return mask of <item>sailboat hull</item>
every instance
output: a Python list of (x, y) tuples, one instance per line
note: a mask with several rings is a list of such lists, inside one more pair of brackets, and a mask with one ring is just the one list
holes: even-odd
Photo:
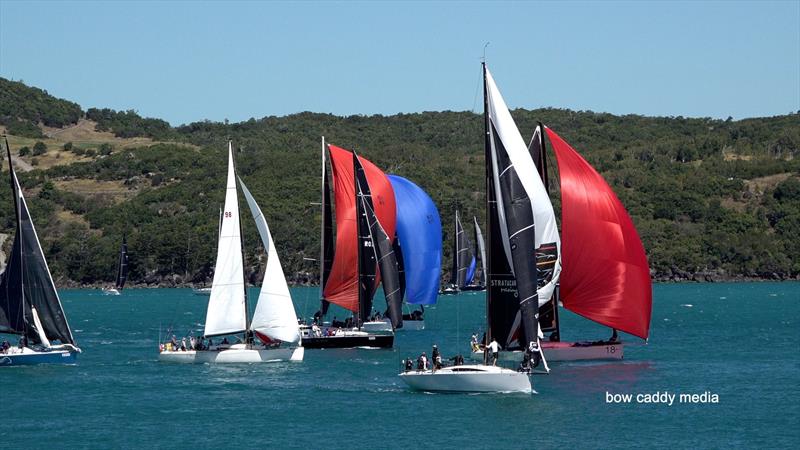
[(533, 391), (530, 379), (527, 374), (500, 367), (479, 365), (464, 365), (444, 368), (435, 372), (429, 371), (411, 371), (399, 374), (400, 378), (414, 390), (433, 392), (478, 392), (491, 393), (529, 393)]
[(111, 295), (116, 296), (121, 295), (120, 291), (115, 288), (111, 288), (109, 289), (104, 289), (103, 292), (104, 295)]
[(31, 350), (26, 348), (24, 352), (20, 353), (6, 354), (0, 354), (0, 366), (18, 366), (29, 365), (50, 364), (71, 365), (77, 363), (77, 351), (72, 351), (64, 350), (41, 352)]
[[(624, 356), (624, 347), (623, 343), (607, 343), (599, 344), (564, 342), (542, 342), (542, 348), (547, 362), (560, 361), (606, 360), (621, 360)], [(524, 355), (522, 351), (501, 351), (498, 358), (502, 361), (522, 361)], [(471, 359), (476, 360), (483, 360), (484, 356), (483, 351), (471, 352)]]
[(307, 348), (315, 349), (330, 348), (355, 348), (359, 347), (380, 348), (390, 348), (393, 346), (394, 334), (380, 334), (360, 333), (360, 335), (328, 336), (318, 337), (303, 337), (303, 345)]
[(186, 351), (164, 351), (159, 354), (159, 361), (173, 363), (195, 363), (199, 364), (208, 363), (257, 363), (290, 361), (295, 362), (301, 362), (304, 357), (304, 347), (269, 349), (260, 349), (232, 346), (233, 347), (220, 350)]

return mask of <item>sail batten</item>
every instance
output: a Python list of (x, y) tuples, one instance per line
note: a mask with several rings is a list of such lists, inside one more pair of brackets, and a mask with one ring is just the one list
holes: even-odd
[(651, 317), (652, 289), (647, 260), (641, 240), (629, 215), (613, 191), (598, 172), (568, 144), (549, 128), (545, 127), (557, 160), (561, 184), (563, 249), (564, 268), (561, 275), (561, 299), (565, 308), (596, 322), (647, 339)]

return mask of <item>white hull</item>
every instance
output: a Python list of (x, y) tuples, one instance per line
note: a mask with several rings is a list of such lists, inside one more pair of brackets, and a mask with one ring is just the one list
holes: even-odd
[(103, 289), (103, 294), (106, 295), (113, 295), (117, 296), (122, 294), (115, 288), (111, 288), (109, 289)]
[(304, 347), (269, 349), (246, 348), (244, 345), (239, 344), (228, 348), (219, 350), (185, 351), (162, 351), (159, 355), (159, 361), (163, 362), (180, 363), (251, 363), (274, 362), (288, 361), (301, 362), (304, 356)]
[[(548, 362), (559, 361), (604, 360), (618, 360), (623, 359), (624, 353), (624, 343), (607, 344), (586, 346), (576, 345), (566, 342), (552, 343), (546, 342), (542, 344), (545, 358)], [(501, 351), (498, 358), (502, 361), (521, 361), (523, 358), (523, 351)], [(484, 356), (483, 351), (471, 352), (471, 359), (476, 360), (483, 360)]]
[(363, 322), (361, 329), (366, 332), (391, 332), (393, 331), (391, 323), (387, 320)]
[(531, 393), (532, 387), (530, 379), (527, 374), (500, 367), (477, 365), (463, 365), (443, 368), (435, 372), (427, 371), (422, 372), (412, 371), (399, 374), (400, 378), (413, 389), (422, 391), (437, 392), (483, 392), (510, 393), (514, 392)]

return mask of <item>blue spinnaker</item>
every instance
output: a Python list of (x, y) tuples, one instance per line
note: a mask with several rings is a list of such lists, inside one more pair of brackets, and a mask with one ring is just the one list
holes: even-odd
[(473, 256), (471, 260), (470, 265), (468, 266), (466, 275), (465, 280), (465, 285), (470, 285), (473, 281), (476, 269), (476, 258)]
[(400, 176), (388, 175), (395, 194), (397, 217), (397, 234), (400, 245), (404, 265), (406, 292), (406, 301), (410, 304), (430, 305), (436, 303), (440, 280), (442, 249), (442, 234), (440, 217), (437, 208), (431, 199), (422, 189), (412, 182)]

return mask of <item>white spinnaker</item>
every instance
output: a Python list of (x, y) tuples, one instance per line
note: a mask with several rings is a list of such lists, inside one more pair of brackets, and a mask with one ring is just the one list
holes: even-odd
[(239, 333), (246, 330), (246, 312), (242, 254), (239, 211), (232, 148), (229, 142), (228, 157), (228, 169), (225, 202), (219, 236), (218, 250), (214, 275), (207, 313), (204, 334), (210, 336)]
[[(538, 290), (539, 302), (540, 307), (551, 298), (559, 278), (561, 267), (560, 239), (556, 220), (551, 202), (533, 161), (514, 121), (487, 67), (486, 69), (487, 97), (489, 120), (494, 127), (524, 188), (530, 199), (535, 222), (535, 244), (538, 249), (543, 244), (555, 242), (558, 249), (558, 256), (552, 279), (548, 284)], [(492, 151), (493, 164), (495, 168), (494, 179), (495, 189), (498, 205), (499, 218), (501, 223), (500, 229), (503, 234), (504, 249), (510, 265), (513, 269), (501, 196), (499, 194), (499, 178), (496, 157)], [(490, 133), (492, 149), (497, 150), (494, 134)]]
[(239, 180), (246, 200), (256, 225), (263, 244), (267, 252), (267, 263), (264, 277), (257, 304), (250, 327), (251, 330), (267, 335), (271, 338), (287, 342), (300, 342), (300, 333), (296, 314), (282, 267), (266, 220), (261, 210), (242, 180)]

